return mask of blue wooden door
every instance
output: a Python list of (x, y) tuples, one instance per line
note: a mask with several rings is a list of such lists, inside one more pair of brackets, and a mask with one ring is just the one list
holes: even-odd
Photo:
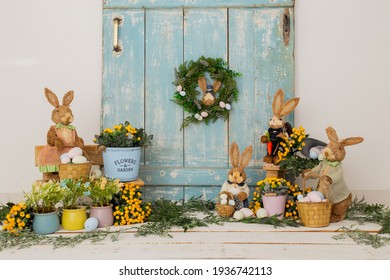
[[(104, 52), (102, 118), (102, 128), (128, 120), (136, 127), (144, 127), (147, 133), (155, 135), (153, 145), (144, 150), (140, 175), (148, 187), (143, 191), (148, 200), (162, 196), (172, 199), (180, 199), (202, 195), (208, 198), (214, 198), (225, 180), (230, 167), (229, 156), (229, 146), (233, 141), (237, 142), (241, 151), (251, 143), (254, 147), (253, 158), (247, 170), (248, 184), (254, 186), (264, 175), (261, 169), (266, 148), (258, 139), (268, 129), (268, 121), (272, 114), (271, 105), (273, 97), (278, 88), (283, 88), (287, 99), (294, 96), (294, 47), (293, 0), (243, 0), (239, 1), (179, 0), (140, 0), (136, 1), (118, 0), (105, 0), (103, 16), (103, 46)], [(202, 56), (215, 58), (220, 57), (228, 61), (231, 68), (243, 74), (237, 78), (239, 97), (232, 110), (228, 121), (219, 120), (211, 124), (192, 125), (180, 131), (181, 122), (186, 115), (181, 107), (171, 101), (174, 91), (174, 69), (185, 61), (196, 60)], [(114, 30), (114, 21), (117, 17), (121, 20), (118, 27), (118, 49), (113, 50)], [(292, 123), (292, 115), (288, 121)]]

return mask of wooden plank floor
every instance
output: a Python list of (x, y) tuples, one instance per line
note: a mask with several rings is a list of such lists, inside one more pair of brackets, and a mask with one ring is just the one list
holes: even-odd
[[(132, 259), (143, 260), (166, 259), (249, 259), (286, 260), (314, 259), (327, 260), (390, 260), (390, 245), (376, 249), (367, 245), (359, 245), (350, 239), (336, 240), (332, 238), (342, 226), (349, 227), (357, 223), (352, 221), (342, 221), (323, 228), (289, 227), (281, 227), (275, 228), (269, 225), (263, 225), (236, 223), (226, 223), (222, 226), (214, 225), (207, 227), (199, 227), (184, 233), (181, 229), (173, 229), (170, 233), (174, 238), (155, 236), (139, 237), (135, 236), (136, 229), (128, 227), (126, 231), (120, 234), (118, 241), (114, 242), (109, 238), (100, 243), (96, 244), (87, 241), (72, 248), (63, 248), (55, 249), (51, 246), (43, 245), (19, 250), (15, 248), (3, 250), (0, 254), (0, 259), (15, 260), (19, 259), (60, 260), (117, 260)], [(360, 229), (374, 233), (380, 229), (380, 225), (368, 224), (356, 225)], [(69, 236), (78, 233), (61, 230), (57, 233)], [(112, 227), (113, 231), (126, 227)]]

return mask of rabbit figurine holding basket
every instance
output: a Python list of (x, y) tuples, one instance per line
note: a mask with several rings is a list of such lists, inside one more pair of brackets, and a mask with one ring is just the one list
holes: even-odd
[(274, 116), (270, 119), (269, 124), (269, 128), (266, 134), (261, 136), (260, 141), (265, 144), (267, 144), (267, 155), (262, 159), (266, 163), (277, 163), (277, 152), (280, 142), (287, 134), (291, 134), (292, 130), (292, 125), (285, 121), (285, 117), (291, 113), (295, 109), (299, 102), (299, 98), (294, 98), (284, 103), (284, 94), (283, 90), (279, 89), (276, 93), (272, 104), (272, 108)]
[(345, 215), (352, 201), (352, 195), (344, 180), (341, 161), (345, 158), (346, 153), (345, 146), (355, 145), (365, 140), (361, 137), (351, 137), (341, 140), (339, 140), (337, 133), (332, 127), (329, 127), (325, 130), (330, 141), (319, 156), (320, 164), (310, 170), (304, 172), (304, 179), (313, 178), (318, 178), (319, 180), (317, 190), (323, 193), (330, 201), (333, 204), (331, 212), (330, 222), (335, 222), (342, 221), (345, 217)]
[(82, 138), (78, 137), (76, 129), (74, 126), (70, 125), (74, 118), (71, 110), (69, 106), (73, 99), (74, 95), (74, 91), (69, 91), (64, 95), (62, 105), (60, 105), (58, 98), (52, 91), (45, 87), (45, 95), (49, 103), (54, 107), (51, 118), (55, 124), (51, 126), (47, 134), (47, 144), (40, 152), (37, 158), (37, 164), (40, 170), (43, 174), (43, 180), (55, 179), (58, 174), (58, 165), (60, 161), (60, 155), (67, 152), (74, 147), (84, 148), (84, 142)]
[(232, 167), (228, 173), (228, 180), (223, 183), (220, 193), (220, 196), (225, 194), (234, 198), (234, 202), (230, 205), (235, 206), (235, 210), (237, 211), (244, 207), (248, 207), (249, 188), (245, 181), (247, 177), (244, 169), (249, 163), (252, 157), (253, 149), (252, 145), (246, 147), (241, 156), (239, 150), (237, 143), (233, 142), (230, 147), (230, 159)]

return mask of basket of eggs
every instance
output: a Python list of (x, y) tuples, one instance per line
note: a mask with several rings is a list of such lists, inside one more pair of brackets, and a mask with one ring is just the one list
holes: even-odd
[(67, 152), (69, 153), (65, 153), (60, 156), (59, 172), (59, 176), (60, 180), (65, 179), (84, 179), (84, 180), (88, 179), (91, 167), (91, 163), (88, 159), (88, 155), (79, 147), (74, 147)]
[(228, 218), (233, 216), (235, 209), (235, 203), (234, 198), (232, 194), (227, 192), (221, 192), (218, 197), (217, 199), (216, 208), (217, 213), (222, 217)]

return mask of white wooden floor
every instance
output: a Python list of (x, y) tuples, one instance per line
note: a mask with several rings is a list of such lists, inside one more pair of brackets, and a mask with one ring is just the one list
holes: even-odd
[[(368, 245), (359, 245), (349, 238), (344, 240), (336, 240), (331, 238), (337, 234), (336, 230), (344, 226), (349, 227), (357, 223), (352, 221), (345, 221), (322, 228), (312, 228), (300, 227), (296, 228), (286, 227), (275, 228), (269, 225), (261, 225), (237, 223), (227, 223), (221, 226), (214, 225), (209, 227), (201, 227), (185, 232), (179, 229), (172, 230), (171, 234), (173, 238), (155, 236), (141, 237), (135, 237), (136, 228), (120, 234), (118, 242), (112, 242), (110, 238), (98, 244), (93, 244), (88, 241), (73, 248), (64, 248), (54, 249), (50, 246), (36, 246), (24, 249), (6, 249), (0, 253), (0, 259), (7, 260), (30, 259), (73, 260), (77, 259), (84, 260), (123, 260), (132, 259), (143, 260), (166, 259), (255, 259), (278, 260), (297, 260), (304, 259), (317, 260), (390, 260), (390, 245), (376, 249)], [(357, 225), (360, 229), (371, 232), (377, 232), (381, 226), (374, 224)], [(78, 233), (60, 230), (59, 234), (73, 235)], [(122, 227), (111, 227), (115, 230)]]

